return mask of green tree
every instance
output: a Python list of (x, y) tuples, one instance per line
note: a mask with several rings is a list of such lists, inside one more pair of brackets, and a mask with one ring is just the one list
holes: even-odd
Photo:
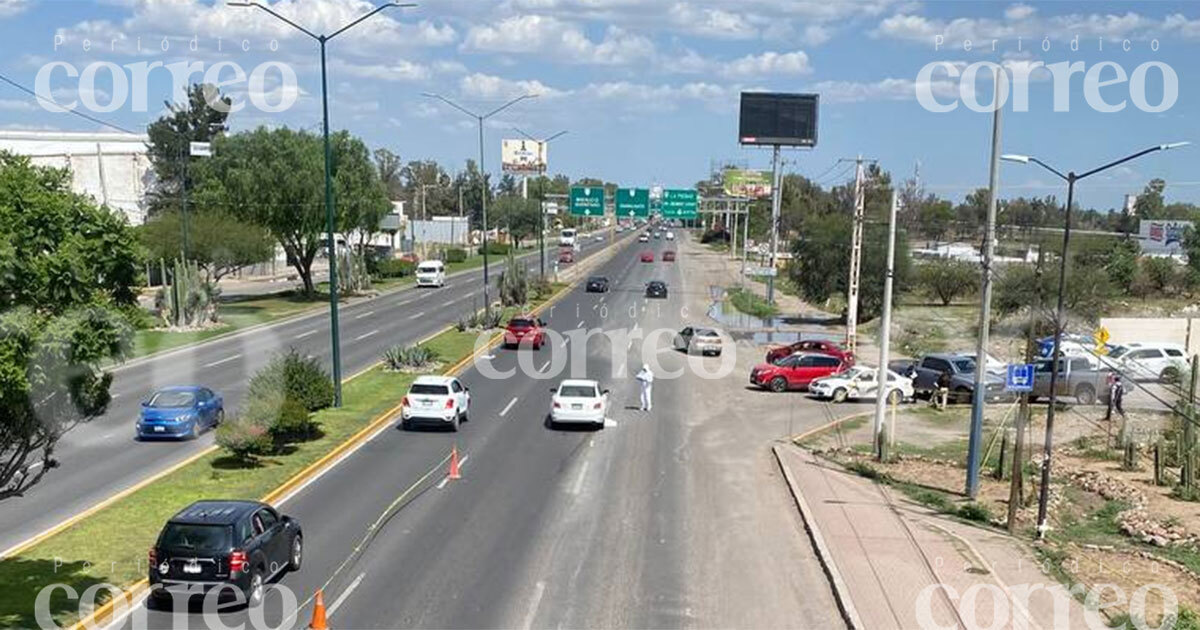
[[(102, 362), (124, 358), (133, 333), (119, 308), (135, 308), (135, 283), (141, 260), (135, 234), (120, 214), (93, 204), (89, 198), (71, 192), (69, 171), (33, 166), (27, 158), (0, 152), (0, 490), (0, 498), (21, 492), (39, 481), (55, 464), (53, 453), (58, 440), (70, 429), (104, 412), (110, 400), (111, 374), (101, 370)], [(36, 459), (43, 464), (35, 473), (29, 469)]]
[(396, 200), (402, 199), (404, 190), (403, 171), (404, 167), (400, 157), (387, 148), (378, 148), (372, 154), (380, 178), (388, 193), (389, 199)]
[(534, 200), (527, 200), (517, 196), (499, 196), (490, 211), (491, 215), (490, 220), (493, 226), (499, 227), (507, 230), (518, 246), (524, 240), (536, 236), (538, 227), (538, 202)]
[(1134, 204), (1135, 213), (1139, 218), (1149, 220), (1163, 218), (1164, 202), (1163, 194), (1166, 185), (1165, 181), (1159, 178), (1155, 178), (1148, 182)]
[(181, 190), (192, 190), (195, 180), (191, 172), (194, 165), (189, 149), (190, 142), (210, 142), (227, 131), (227, 120), (232, 100), (220, 95), (217, 87), (207, 84), (193, 84), (188, 90), (186, 103), (180, 104), (166, 102), (167, 114), (149, 125), (146, 130), (149, 137), (148, 154), (154, 171), (156, 184), (148, 195), (149, 215), (154, 216), (170, 209), (179, 210)]
[[(250, 265), (269, 260), (274, 254), (275, 240), (269, 232), (260, 226), (240, 220), (227, 211), (219, 209), (207, 209), (189, 214), (189, 256), (204, 272), (206, 282), (215, 284), (225, 276)], [(171, 210), (150, 220), (138, 229), (150, 261), (171, 260), (178, 255), (181, 230), (179, 211)]]
[(955, 298), (977, 292), (981, 281), (979, 266), (965, 261), (949, 259), (939, 259), (918, 265), (915, 284), (920, 287), (932, 298), (940, 300), (945, 307), (951, 304)]
[[(994, 305), (997, 316), (1002, 317), (1013, 314), (1027, 308), (1034, 308), (1042, 330), (1051, 330), (1055, 314), (1058, 285), (1058, 264), (1048, 264), (1039, 275), (1033, 266), (1024, 264), (1009, 265), (1000, 272), (995, 284)], [(1063, 295), (1067, 316), (1063, 323), (1064, 329), (1068, 329), (1072, 318), (1078, 319), (1090, 324), (1096, 322), (1106, 311), (1114, 292), (1113, 287), (1105, 271), (1101, 268), (1068, 265)]]
[[(305, 293), (311, 297), (316, 290), (311, 267), (317, 254), (325, 248), (326, 217), (324, 187), (324, 152), (321, 138), (315, 134), (283, 128), (271, 130), (261, 127), (255, 130), (218, 138), (214, 144), (214, 155), (198, 165), (196, 196), (199, 204), (225, 208), (236, 217), (263, 227), (279, 242), (302, 281)], [(367, 224), (364, 217), (389, 205), (384, 187), (363, 143), (343, 131), (331, 137), (335, 217), (334, 233), (345, 233)]]

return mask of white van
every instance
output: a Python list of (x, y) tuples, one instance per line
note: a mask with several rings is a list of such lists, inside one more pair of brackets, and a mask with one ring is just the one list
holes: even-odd
[(561, 231), (559, 243), (561, 247), (570, 247), (575, 248), (577, 244), (577, 230), (573, 228), (566, 228)]
[(420, 263), (416, 270), (416, 285), (419, 287), (445, 287), (446, 277), (444, 262), (434, 260)]

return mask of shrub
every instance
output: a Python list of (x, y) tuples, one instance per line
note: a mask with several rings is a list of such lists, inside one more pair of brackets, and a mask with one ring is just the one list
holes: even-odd
[(445, 251), (445, 263), (461, 263), (467, 261), (467, 251), (460, 248), (452, 248)]
[(989, 510), (985, 505), (977, 503), (969, 503), (960, 506), (956, 512), (958, 516), (964, 519), (978, 522), (987, 523), (991, 522), (992, 517)]
[(384, 362), (389, 370), (398, 371), (408, 371), (422, 369), (435, 362), (438, 357), (437, 352), (428, 347), (419, 345), (401, 346), (397, 345), (386, 350), (383, 355)]
[(381, 278), (397, 278), (410, 276), (414, 274), (416, 266), (414, 262), (406, 260), (394, 259), (387, 259), (379, 261), (376, 265), (376, 275)]
[(499, 279), (499, 292), (502, 305), (507, 306), (522, 305), (528, 303), (529, 291), (529, 285), (526, 268), (523, 264), (518, 263), (514, 253), (510, 251), (507, 255), (506, 267)]
[(917, 283), (929, 297), (939, 300), (942, 304), (948, 306), (958, 297), (972, 294), (979, 290), (981, 279), (978, 265), (959, 260), (947, 259), (941, 259), (920, 264), (917, 268)]
[(248, 399), (276, 400), (276, 397), (291, 399), (299, 403), (308, 411), (316, 411), (333, 405), (334, 395), (334, 388), (330, 377), (316, 360), (304, 357), (293, 348), (274, 358), (251, 378), (247, 392)]
[(473, 329), (480, 329), (487, 330), (499, 327), (501, 322), (502, 312), (498, 309), (492, 309), (490, 313), (482, 310), (469, 313), (460, 317), (456, 323), (456, 328), (461, 332)]
[[(510, 250), (510, 245), (503, 243), (498, 243), (490, 240), (487, 245), (487, 253), (490, 255), (507, 255)], [(478, 249), (478, 253), (482, 255), (484, 252), (484, 247), (481, 245)]]
[(534, 299), (539, 300), (545, 299), (551, 295), (553, 290), (553, 286), (548, 279), (539, 277), (530, 281), (529, 292), (533, 295)]
[(274, 445), (269, 429), (265, 426), (246, 416), (228, 417), (218, 426), (215, 432), (215, 439), (217, 444), (228, 451), (237, 459), (245, 463), (254, 463), (258, 457), (272, 452)]
[(312, 415), (300, 402), (286, 397), (277, 410), (274, 422), (270, 428), (270, 432), (278, 442), (297, 440), (305, 441), (312, 438), (316, 428), (316, 423), (312, 421)]

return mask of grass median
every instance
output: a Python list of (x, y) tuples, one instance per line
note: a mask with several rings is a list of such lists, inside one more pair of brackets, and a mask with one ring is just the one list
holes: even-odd
[[(234, 461), (223, 450), (210, 453), (90, 516), (66, 530), (13, 557), (0, 560), (0, 608), (0, 627), (39, 627), (33, 607), (40, 591), (51, 584), (66, 584), (82, 595), (88, 587), (105, 583), (124, 588), (146, 577), (147, 552), (164, 522), (178, 510), (196, 500), (208, 498), (248, 498), (259, 499), (338, 446), (399, 402), (415, 375), (386, 371), (377, 365), (344, 385), (344, 407), (319, 411), (315, 417), (321, 432), (315, 440), (287, 445), (279, 454), (261, 458), (257, 466), (247, 467)], [(451, 329), (423, 344), (435, 350), (445, 370), (472, 354), (479, 331), (459, 331)], [(78, 602), (58, 588), (49, 599), (49, 610), (55, 622), (64, 627), (78, 619)], [(548, 296), (557, 294), (566, 285), (556, 285)], [(518, 309), (506, 309), (506, 315)]]

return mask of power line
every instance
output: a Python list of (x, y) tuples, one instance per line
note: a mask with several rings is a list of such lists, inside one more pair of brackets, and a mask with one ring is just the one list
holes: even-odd
[(73, 109), (67, 109), (58, 104), (52, 99), (47, 98), (24, 86), (18, 83), (4, 74), (0, 73), (0, 80), (8, 84), (17, 89), (30, 95), (41, 101), (47, 102), (57, 107), (63, 112), (69, 113), (80, 117), (91, 122), (127, 133), (135, 135), (141, 135), (136, 132)]

